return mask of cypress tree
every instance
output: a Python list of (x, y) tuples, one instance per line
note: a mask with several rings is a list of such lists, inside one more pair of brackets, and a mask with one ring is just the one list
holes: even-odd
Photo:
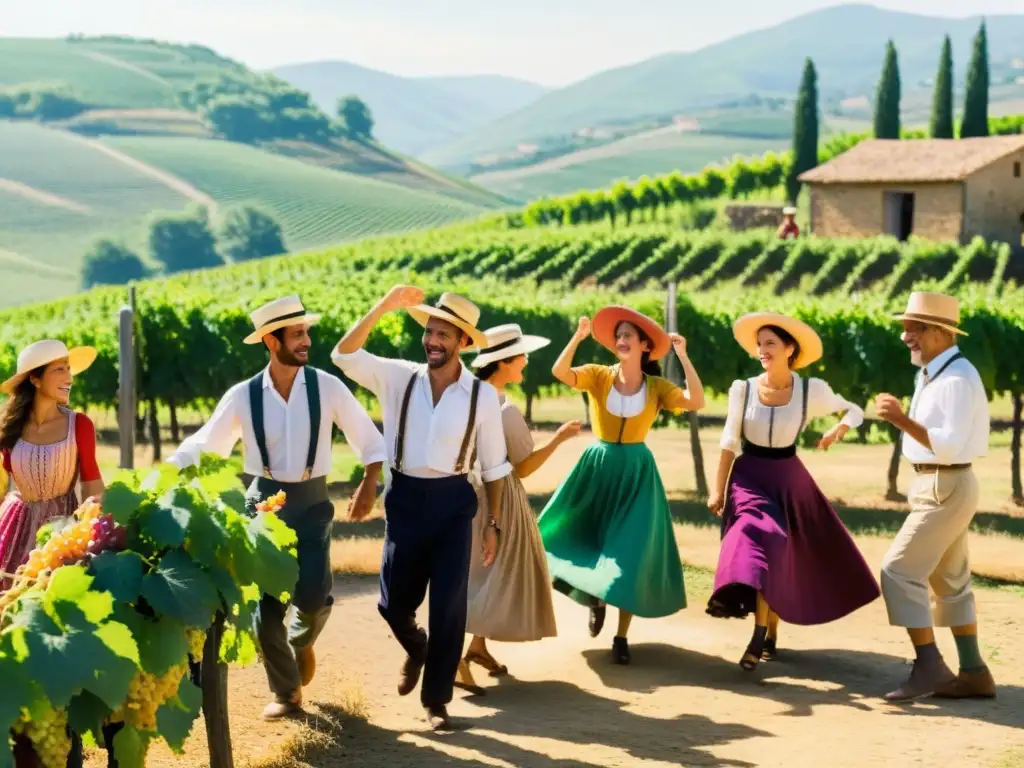
[(961, 138), (988, 136), (989, 65), (988, 61), (986, 25), (983, 21), (974, 40), (973, 52), (968, 71), (965, 94), (964, 110), (960, 133)]
[(818, 166), (819, 125), (817, 75), (813, 60), (806, 58), (795, 110), (793, 140), (793, 165), (786, 180), (787, 200), (795, 205), (800, 190), (799, 175)]
[(877, 139), (900, 139), (900, 110), (901, 88), (897, 54), (893, 41), (889, 40), (887, 47), (881, 77), (879, 81), (876, 97), (874, 124), (874, 134)]
[(940, 139), (954, 139), (953, 92), (953, 65), (951, 41), (947, 34), (943, 43), (938, 70), (935, 82), (930, 128), (930, 137)]

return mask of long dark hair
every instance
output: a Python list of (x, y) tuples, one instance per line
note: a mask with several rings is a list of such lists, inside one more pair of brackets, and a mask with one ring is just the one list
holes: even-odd
[(776, 335), (782, 342), (784, 346), (791, 346), (795, 349), (788, 359), (788, 366), (792, 369), (795, 362), (800, 356), (801, 349), (798, 341), (786, 330), (776, 325), (765, 325), (758, 330), (758, 334), (762, 331), (767, 330)]
[(34, 370), (22, 381), (9, 398), (0, 414), (0, 449), (11, 451), (22, 435), (30, 417), (36, 393), (36, 389), (31, 380), (32, 377), (41, 377), (45, 371), (45, 366)]
[(641, 360), (641, 369), (644, 374), (648, 376), (661, 376), (662, 372), (659, 364), (651, 359), (651, 354), (650, 349), (654, 348), (654, 341), (645, 333), (643, 329), (625, 320), (617, 325), (615, 330), (616, 336), (622, 324), (628, 323), (634, 328), (640, 341), (647, 343), (649, 350), (642, 352)]

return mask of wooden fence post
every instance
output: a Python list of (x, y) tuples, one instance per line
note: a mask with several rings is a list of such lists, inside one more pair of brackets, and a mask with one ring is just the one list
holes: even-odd
[[(690, 434), (691, 452), (693, 459), (696, 484), (696, 491), (699, 497), (704, 498), (708, 497), (708, 488), (699, 433), (699, 418), (696, 412), (691, 411), (687, 413)], [(670, 333), (678, 333), (677, 316), (677, 284), (673, 281), (668, 286), (666, 298), (666, 330)], [(665, 360), (664, 371), (666, 378), (680, 386), (684, 386), (685, 382), (681, 366), (674, 352), (670, 351)]]

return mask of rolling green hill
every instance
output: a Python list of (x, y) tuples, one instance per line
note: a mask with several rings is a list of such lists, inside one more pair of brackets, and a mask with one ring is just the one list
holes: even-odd
[[(370, 234), (405, 231), (474, 217), (487, 209), (468, 201), (476, 195), (472, 188), (438, 175), (436, 184), (451, 186), (452, 197), (427, 188), (429, 177), (423, 171), (424, 188), (414, 189), (361, 175), (320, 166), (255, 147), (201, 138), (153, 136), (120, 136), (96, 140), (32, 123), (0, 121), (0, 268), (15, 279), (0, 296), (0, 305), (7, 306), (62, 296), (78, 290), (82, 256), (99, 236), (120, 238), (146, 258), (146, 220), (155, 211), (179, 211), (192, 201), (207, 204), (215, 214), (224, 205), (251, 201), (278, 216), (290, 251), (358, 238)], [(354, 154), (337, 151), (334, 157), (351, 160)]]
[[(552, 137), (567, 137), (583, 129), (614, 122), (627, 122), (652, 117), (691, 116), (698, 111), (755, 95), (793, 98), (805, 57), (810, 56), (817, 66), (823, 105), (874, 94), (887, 38), (893, 37), (899, 51), (904, 94), (912, 98), (914, 90), (927, 90), (935, 73), (943, 34), (951, 35), (958, 78), (962, 78), (968, 62), (971, 41), (981, 18), (950, 19), (887, 11), (867, 5), (843, 5), (807, 14), (772, 28), (755, 31), (693, 52), (662, 55), (637, 64), (604, 72), (569, 87), (549, 93), (524, 108), (470, 132), (448, 144), (422, 154), (425, 161), (442, 168), (462, 171), (478, 157), (509, 151), (521, 143), (540, 143)], [(1009, 73), (1010, 61), (1024, 52), (1024, 14), (988, 18), (989, 49), (993, 72)]]
[(332, 115), (340, 97), (355, 93), (369, 105), (376, 123), (375, 136), (386, 145), (412, 155), (455, 139), (470, 130), (524, 106), (542, 95), (546, 88), (519, 80), (494, 76), (435, 78), (406, 78), (340, 61), (324, 61), (281, 66), (273, 70), (275, 75), (310, 93), (317, 106)]

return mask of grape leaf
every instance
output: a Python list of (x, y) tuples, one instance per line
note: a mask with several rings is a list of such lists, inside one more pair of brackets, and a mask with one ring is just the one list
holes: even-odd
[(213, 614), (219, 606), (219, 597), (214, 584), (204, 570), (185, 553), (179, 550), (172, 550), (162, 557), (155, 571), (145, 576), (143, 580), (142, 595), (156, 612), (181, 621), (191, 626), (206, 627), (211, 623)]
[(179, 754), (183, 752), (184, 744), (191, 731), (199, 712), (202, 701), (202, 691), (188, 679), (183, 679), (179, 687), (178, 695), (160, 707), (157, 713), (157, 722), (159, 731), (173, 751)]
[(113, 516), (114, 521), (120, 525), (127, 525), (146, 497), (134, 491), (123, 482), (117, 480), (103, 492), (102, 507), (104, 512)]
[(194, 500), (187, 489), (178, 487), (173, 489), (159, 499), (156, 505), (146, 509), (140, 520), (140, 529), (143, 534), (154, 542), (158, 548), (170, 548), (179, 547), (184, 544), (195, 504)]
[(234, 626), (227, 626), (222, 639), (219, 658), (223, 662), (229, 664), (237, 664), (243, 666), (253, 663), (257, 657), (257, 648), (251, 632), (242, 630)]
[(298, 565), (295, 555), (281, 548), (295, 543), (295, 533), (275, 516), (260, 513), (249, 524), (248, 535), (257, 558), (258, 566), (253, 581), (258, 584), (264, 593), (279, 597), (284, 593), (293, 591), (298, 578)]
[(111, 709), (118, 707), (128, 695), (130, 683), (137, 670), (136, 662), (114, 655), (102, 667), (96, 669), (92, 680), (84, 687), (100, 698)]
[(134, 633), (138, 644), (140, 666), (146, 671), (158, 676), (164, 674), (173, 666), (182, 662), (188, 651), (188, 645), (185, 633), (185, 625), (178, 621), (165, 617), (155, 620), (143, 619), (136, 625)]
[(47, 603), (60, 615), (64, 609), (59, 603), (73, 604), (82, 612), (90, 623), (97, 624), (109, 616), (113, 609), (113, 598), (109, 593), (90, 589), (94, 579), (82, 565), (69, 565), (55, 569), (45, 594)]
[(200, 482), (203, 488), (212, 496), (217, 496), (225, 492), (239, 489), (241, 484), (233, 467), (225, 462), (219, 469), (208, 474), (202, 476)]
[(243, 600), (242, 592), (232, 575), (220, 565), (215, 564), (209, 568), (208, 574), (215, 585), (220, 595), (226, 609), (230, 610), (232, 608)]
[(240, 514), (245, 514), (246, 510), (246, 498), (243, 492), (237, 489), (232, 489), (222, 492), (218, 495), (218, 499), (227, 507)]
[(121, 658), (126, 659), (136, 664), (140, 662), (139, 652), (137, 642), (130, 629), (125, 625), (118, 622), (107, 622), (98, 628), (95, 633), (114, 654)]
[(146, 747), (149, 737), (133, 727), (126, 725), (114, 736), (112, 746), (115, 759), (119, 768), (145, 768), (145, 761)]
[(195, 561), (207, 567), (211, 567), (217, 564), (219, 551), (227, 544), (228, 534), (221, 522), (206, 509), (193, 511), (187, 535), (186, 549)]
[(93, 588), (111, 593), (116, 600), (123, 602), (134, 602), (140, 593), (144, 566), (142, 558), (136, 553), (129, 551), (117, 552), (107, 551), (92, 560), (90, 567), (95, 577)]
[(92, 733), (94, 737), (98, 735), (102, 739), (101, 730), (103, 722), (112, 713), (112, 709), (106, 705), (103, 701), (91, 692), (84, 691), (74, 696), (68, 708), (68, 718), (71, 729), (81, 735)]
[[(19, 718), (21, 705), (28, 702), (32, 695), (31, 682), (25, 671), (24, 667), (17, 661), (13, 655), (0, 655), (0, 690), (3, 694), (0, 698), (0, 733), (6, 733), (11, 725)], [(3, 754), (3, 745), (0, 745), (0, 761)]]

